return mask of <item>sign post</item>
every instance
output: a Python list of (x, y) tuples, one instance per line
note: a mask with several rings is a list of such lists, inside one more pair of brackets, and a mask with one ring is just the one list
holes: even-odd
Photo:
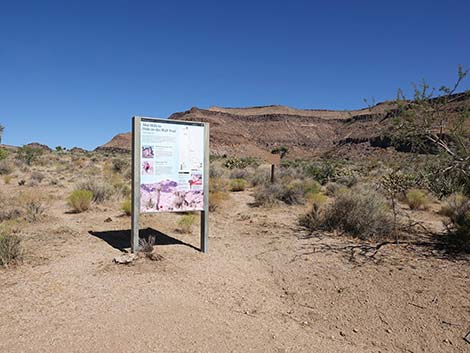
[(200, 248), (202, 252), (207, 252), (208, 247), (209, 165), (209, 123), (137, 117), (132, 117), (132, 214), (131, 251), (135, 253), (139, 246), (139, 217), (141, 213), (180, 212), (201, 211), (200, 230)]

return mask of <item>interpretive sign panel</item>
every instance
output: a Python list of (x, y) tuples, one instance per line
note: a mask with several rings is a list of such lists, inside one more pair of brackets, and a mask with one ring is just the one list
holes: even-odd
[(171, 121), (159, 121), (141, 120), (141, 174), (140, 197), (140, 213), (156, 212), (199, 211), (204, 210), (204, 189), (203, 184), (204, 172), (204, 124), (193, 125), (172, 123)]
[(208, 182), (209, 154), (209, 127), (207, 123), (137, 117), (133, 117), (133, 179), (132, 192), (133, 214), (132, 247), (134, 251), (138, 245), (138, 214), (143, 213), (176, 212), (201, 211), (201, 248), (204, 253), (207, 249)]

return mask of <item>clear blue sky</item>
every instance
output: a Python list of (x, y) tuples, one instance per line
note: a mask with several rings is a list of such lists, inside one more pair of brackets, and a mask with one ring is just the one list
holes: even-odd
[[(398, 87), (406, 88), (424, 78), (436, 86), (453, 83), (458, 63), (470, 68), (470, 5), (469, 1), (247, 1), (83, 1), (0, 1), (0, 123), (5, 124), (4, 143), (17, 145), (37, 141), (53, 146), (79, 146), (91, 149), (105, 142), (117, 133), (130, 131), (130, 116), (137, 115), (162, 117), (197, 106), (243, 106), (281, 104), (302, 108), (350, 109), (364, 106), (363, 98), (374, 97), (378, 101), (393, 98)], [(469, 79), (462, 88), (470, 88)]]

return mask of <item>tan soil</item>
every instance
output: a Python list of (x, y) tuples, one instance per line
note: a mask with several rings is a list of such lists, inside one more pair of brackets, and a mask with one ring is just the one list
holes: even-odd
[[(470, 329), (470, 262), (463, 260), (448, 260), (430, 248), (408, 245), (385, 245), (372, 257), (373, 249), (361, 255), (360, 243), (348, 238), (326, 236), (310, 237), (296, 226), (297, 216), (304, 211), (303, 207), (280, 206), (269, 209), (251, 207), (251, 191), (234, 193), (218, 212), (211, 214), (209, 253), (203, 254), (194, 249), (198, 244), (197, 225), (190, 235), (175, 232), (177, 214), (165, 214), (143, 217), (142, 228), (152, 227), (168, 236), (158, 236), (156, 252), (164, 257), (162, 261), (138, 260), (134, 265), (116, 265), (111, 260), (122, 252), (113, 246), (121, 245), (120, 237), (130, 226), (129, 218), (121, 216), (115, 205), (96, 206), (83, 214), (68, 214), (62, 197), (52, 198), (46, 222), (24, 226), (27, 256), (23, 265), (0, 270), (0, 352), (470, 352), (470, 345), (462, 339)], [(437, 219), (431, 213), (419, 210), (422, 219)], [(20, 187), (0, 185), (4, 191), (16, 192)], [(40, 189), (45, 193), (57, 192), (51, 187)], [(110, 216), (113, 222), (104, 222)]]

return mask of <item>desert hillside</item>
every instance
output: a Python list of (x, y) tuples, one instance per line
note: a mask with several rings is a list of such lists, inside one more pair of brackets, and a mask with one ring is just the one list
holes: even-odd
[[(333, 149), (346, 153), (353, 149), (357, 150), (378, 149), (389, 147), (391, 143), (383, 137), (390, 122), (386, 114), (393, 110), (393, 102), (384, 102), (371, 107), (358, 110), (341, 111), (337, 110), (299, 109), (278, 105), (241, 108), (228, 108), (212, 107), (204, 109), (194, 107), (187, 111), (172, 114), (169, 119), (193, 121), (203, 121), (211, 124), (211, 154), (244, 157), (248, 156), (262, 158), (267, 157), (275, 146), (286, 146), (289, 150), (289, 158), (312, 158)], [(130, 132), (117, 135), (105, 144), (96, 150), (124, 152), (130, 150), (131, 142)], [(457, 112), (464, 102), (469, 102), (469, 96), (464, 94), (456, 95), (450, 106), (451, 111)]]

